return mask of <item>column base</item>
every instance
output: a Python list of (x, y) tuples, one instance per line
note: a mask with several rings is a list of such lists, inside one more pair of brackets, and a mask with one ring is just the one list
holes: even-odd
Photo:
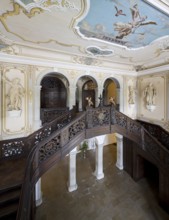
[(104, 173), (100, 174), (96, 174), (96, 172), (94, 172), (93, 175), (99, 180), (104, 178)]
[(78, 187), (76, 183), (75, 185), (71, 186), (68, 187), (68, 191), (71, 192), (77, 190)]
[(36, 207), (40, 206), (42, 203), (42, 197), (40, 198), (39, 199), (35, 201), (36, 205)]
[(116, 167), (121, 170), (125, 169), (124, 168), (123, 165), (121, 165), (117, 163), (116, 162)]

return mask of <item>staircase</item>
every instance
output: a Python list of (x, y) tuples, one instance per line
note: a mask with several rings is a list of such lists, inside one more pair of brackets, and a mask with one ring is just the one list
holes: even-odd
[[(67, 113), (58, 120), (51, 122), (25, 139), (2, 141), (0, 144), (0, 155), (2, 159), (0, 163), (0, 219), (15, 219), (21, 187), (22, 185), (22, 190), (19, 207), (17, 214), (17, 220), (28, 220), (33, 219), (32, 215), (33, 213), (31, 204), (34, 200), (33, 195), (35, 183), (47, 170), (59, 161), (66, 155), (76, 146), (86, 139), (97, 136), (116, 132), (122, 134), (124, 137), (129, 139), (133, 145), (133, 149), (143, 153), (153, 160), (159, 169), (160, 179), (160, 202), (163, 207), (167, 209), (169, 206), (169, 189), (168, 191), (169, 179), (168, 175), (169, 167), (169, 153), (168, 148), (165, 147), (159, 142), (139, 123), (131, 119), (112, 107), (100, 107), (87, 109), (87, 111), (79, 114), (74, 117)], [(10, 152), (14, 152), (14, 156), (20, 156), (20, 159), (5, 160), (11, 157)], [(24, 156), (24, 152), (27, 147), (29, 155), (27, 153), (27, 164)], [(164, 133), (162, 137), (164, 138)]]
[(12, 220), (16, 219), (16, 217), (19, 201), (22, 183), (24, 175), (25, 164), (25, 160), (26, 159), (22, 158), (10, 161), (1, 161), (0, 166), (0, 215), (0, 219), (3, 220)]

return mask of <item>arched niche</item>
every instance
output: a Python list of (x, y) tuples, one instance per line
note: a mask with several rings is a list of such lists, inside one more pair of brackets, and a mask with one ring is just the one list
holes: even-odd
[(58, 73), (51, 73), (44, 76), (41, 81), (40, 103), (40, 105), (41, 111), (40, 116), (42, 123), (43, 124), (50, 121), (64, 113), (68, 108), (67, 109), (68, 99), (68, 87), (69, 87), (67, 79), (65, 77)]
[(83, 76), (78, 79), (76, 93), (76, 106), (79, 111), (86, 110), (86, 108), (88, 104), (87, 98), (90, 97), (93, 103), (92, 107), (95, 107), (97, 105), (98, 87), (96, 82), (95, 79), (90, 76)]
[(119, 109), (119, 105), (120, 101), (119, 99), (120, 85), (117, 79), (113, 78), (109, 78), (104, 82), (103, 97), (103, 101), (104, 105), (109, 105), (110, 103), (110, 98), (112, 97), (114, 99), (116, 106), (117, 109)]
[(41, 108), (66, 108), (67, 102), (67, 90), (64, 84), (61, 79), (60, 79), (55, 75), (49, 74), (42, 79), (41, 84)]

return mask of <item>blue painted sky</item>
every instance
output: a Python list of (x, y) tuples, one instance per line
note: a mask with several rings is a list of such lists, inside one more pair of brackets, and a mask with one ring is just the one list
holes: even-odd
[[(131, 24), (132, 20), (132, 16), (130, 8), (132, 7), (129, 0), (120, 0), (122, 1), (114, 0), (91, 0), (90, 2), (91, 6), (89, 11), (87, 15), (78, 25), (79, 27), (92, 32), (95, 32), (96, 36), (101, 33), (104, 33), (104, 35), (117, 37), (120, 35), (118, 31), (115, 30), (115, 23)], [(154, 40), (158, 38), (169, 34), (169, 17), (165, 14), (146, 3), (142, 0), (138, 0), (138, 6), (140, 17), (146, 17), (145, 21), (138, 27), (132, 29), (131, 33), (123, 37), (122, 37), (121, 41), (127, 41), (126, 46), (131, 47), (137, 47), (146, 46)], [(126, 16), (121, 15), (115, 16), (116, 12), (115, 5), (120, 11), (121, 9)], [(155, 25), (148, 22), (153, 22), (158, 25)], [(148, 23), (146, 26), (142, 24)]]

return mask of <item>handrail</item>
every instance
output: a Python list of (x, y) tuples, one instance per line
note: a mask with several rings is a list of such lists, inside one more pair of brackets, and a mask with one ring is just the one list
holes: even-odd
[[(28, 156), (24, 180), (22, 187), (22, 191), (20, 199), (19, 207), (17, 215), (17, 220), (30, 220), (32, 195), (34, 194), (34, 186), (37, 181), (48, 169), (59, 161), (63, 157), (84, 140), (90, 137), (95, 136), (95, 134), (112, 133), (112, 131), (116, 131), (121, 134), (136, 142), (140, 147), (144, 151), (149, 152), (150, 156), (154, 158), (160, 166), (166, 168), (164, 169), (169, 169), (169, 151), (163, 146), (150, 134), (146, 130), (142, 125), (135, 121), (131, 119), (127, 116), (119, 112), (113, 107), (100, 107), (96, 108), (90, 108), (80, 115), (79, 115), (72, 121), (64, 126), (60, 129), (55, 131), (33, 147), (29, 155)], [(103, 130), (98, 130), (100, 126)]]
[[(22, 220), (20, 219), (29, 220), (30, 218), (30, 214), (31, 204), (30, 204), (32, 193), (33, 187), (38, 179), (42, 176), (44, 172), (49, 169), (53, 162), (49, 163), (49, 157), (53, 157), (56, 155), (54, 154), (59, 154), (60, 159), (63, 155), (63, 151), (62, 149), (70, 140), (71, 142), (72, 135), (77, 138), (77, 143), (80, 143), (83, 139), (83, 134), (85, 137), (85, 113), (83, 113), (83, 114), (79, 116), (68, 125), (59, 130), (58, 130), (48, 137), (40, 142), (38, 145), (34, 145), (27, 159), (27, 164), (25, 172), (24, 182), (22, 186), (22, 191), (20, 200), (19, 209), (17, 216), (17, 219)], [(72, 127), (76, 128), (76, 133), (74, 133), (70, 136), (64, 139), (65, 135), (69, 129), (70, 131)], [(82, 138), (78, 139), (77, 137), (79, 136), (82, 135)], [(74, 142), (73, 142), (71, 147), (74, 147)], [(46, 166), (45, 165), (46, 162), (48, 162)]]
[(4, 140), (0, 141), (0, 160), (7, 159), (12, 159), (17, 157), (26, 156), (30, 152), (31, 148), (33, 145), (38, 143), (50, 135), (55, 131), (61, 127), (66, 123), (69, 123), (72, 118), (74, 118), (75, 114), (75, 109), (73, 109), (69, 111), (50, 122), (45, 124), (44, 126), (33, 133), (26, 137), (12, 139)]
[(143, 127), (163, 145), (169, 150), (169, 132), (167, 131), (159, 125), (154, 124), (147, 122), (139, 120), (137, 120), (142, 126), (143, 124)]

